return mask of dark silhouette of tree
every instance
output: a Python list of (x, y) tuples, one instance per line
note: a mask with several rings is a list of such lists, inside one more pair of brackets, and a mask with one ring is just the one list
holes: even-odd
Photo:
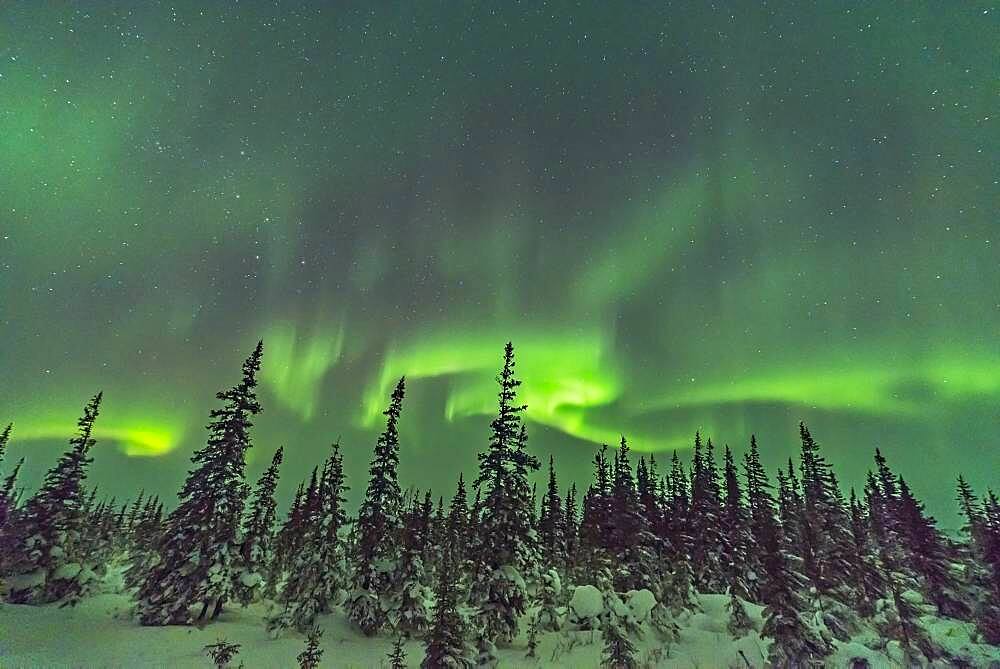
[(533, 512), (530, 499), (531, 491), (527, 480), (528, 472), (540, 468), (537, 459), (525, 452), (526, 434), (519, 415), (526, 407), (517, 403), (517, 389), (521, 382), (514, 375), (514, 348), (509, 342), (505, 347), (503, 368), (497, 380), (500, 387), (497, 417), (491, 423), (491, 434), (488, 451), (479, 454), (480, 470), (475, 486), (484, 493), (478, 528), (480, 538), (471, 594), (473, 604), (478, 607), (480, 618), (488, 640), (512, 640), (517, 633), (519, 617), (524, 614), (527, 600), (527, 583), (538, 571), (538, 548), (533, 526)]
[(263, 352), (263, 342), (259, 343), (244, 363), (241, 382), (216, 396), (224, 405), (211, 411), (208, 443), (190, 458), (195, 466), (190, 472), (179, 494), (179, 505), (169, 514), (158, 550), (160, 560), (149, 571), (137, 594), (137, 615), (142, 625), (188, 624), (191, 620), (190, 607), (201, 604), (198, 620), (217, 617), (232, 594), (232, 580), (234, 563), (239, 553), (238, 532), (248, 488), (244, 480), (246, 453), (251, 446), (250, 432), (253, 417), (262, 410), (256, 396), (257, 379)]
[(402, 526), (402, 495), (398, 481), (399, 445), (398, 422), (401, 412), (405, 389), (405, 379), (401, 378), (392, 393), (389, 408), (383, 413), (387, 418), (386, 427), (376, 443), (370, 469), (370, 478), (357, 520), (357, 543), (353, 557), (353, 589), (348, 604), (349, 618), (367, 635), (374, 635), (386, 625), (387, 615), (380, 605), (380, 599), (391, 596), (400, 555), (400, 534)]
[(279, 471), (283, 456), (283, 448), (279, 447), (274, 454), (271, 464), (261, 476), (257, 482), (249, 519), (244, 530), (240, 550), (240, 561), (235, 570), (233, 587), (236, 599), (245, 607), (260, 597), (266, 583), (267, 573), (273, 560), (274, 526), (276, 514), (275, 492), (277, 487)]
[(41, 487), (27, 502), (24, 509), (17, 512), (5, 532), (11, 538), (4, 542), (12, 549), (3, 562), (3, 573), (7, 578), (8, 600), (14, 603), (39, 604), (58, 601), (74, 605), (87, 584), (89, 570), (84, 567), (86, 502), (82, 489), (91, 460), (88, 454), (95, 442), (92, 435), (103, 395), (99, 393), (89, 401), (77, 423), (77, 435), (69, 440), (70, 447), (47, 473)]

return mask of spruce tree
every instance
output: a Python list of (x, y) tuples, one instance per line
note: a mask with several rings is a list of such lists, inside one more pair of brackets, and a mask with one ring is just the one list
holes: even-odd
[(874, 613), (876, 602), (882, 598), (885, 588), (884, 578), (882, 574), (883, 566), (879, 561), (878, 553), (871, 544), (868, 520), (853, 488), (850, 492), (851, 538), (848, 571), (858, 598), (854, 606), (861, 616), (870, 616)]
[(349, 618), (369, 637), (386, 626), (387, 616), (380, 603), (381, 599), (393, 597), (394, 574), (398, 568), (403, 502), (398, 480), (399, 446), (398, 424), (405, 390), (405, 379), (401, 377), (392, 394), (390, 404), (384, 414), (387, 418), (386, 427), (376, 443), (370, 469), (370, 478), (356, 523), (357, 543), (353, 557), (352, 591), (347, 606)]
[(83, 486), (91, 459), (88, 454), (95, 442), (92, 435), (103, 394), (98, 392), (84, 408), (83, 414), (77, 423), (77, 435), (70, 440), (70, 447), (47, 473), (41, 487), (18, 513), (5, 531), (10, 537), (4, 542), (11, 550), (3, 565), (3, 574), (6, 578), (8, 600), (14, 603), (39, 604), (57, 601), (74, 604), (82, 593), (91, 572), (84, 562), (89, 557), (83, 553), (84, 543), (85, 500)]
[(393, 648), (388, 657), (389, 663), (389, 669), (406, 669), (406, 655), (403, 636), (396, 637)]
[(136, 611), (141, 625), (188, 624), (191, 620), (190, 607), (201, 604), (197, 619), (216, 618), (232, 594), (233, 568), (239, 553), (239, 528), (248, 487), (244, 480), (246, 453), (251, 446), (250, 432), (253, 417), (262, 410), (256, 396), (257, 376), (261, 363), (263, 345), (260, 341), (243, 365), (241, 382), (230, 389), (216, 394), (224, 406), (211, 411), (208, 443), (191, 457), (194, 465), (178, 495), (179, 504), (168, 516), (164, 533), (158, 546), (159, 562), (150, 569), (138, 591)]
[(442, 562), (446, 562), (459, 571), (464, 571), (467, 554), (467, 539), (469, 531), (469, 519), (468, 498), (463, 476), (460, 473), (455, 494), (450, 501), (446, 532), (446, 540), (442, 550)]
[(270, 596), (274, 596), (277, 586), (300, 548), (303, 535), (303, 510), (305, 491), (305, 482), (301, 481), (298, 486), (285, 520), (276, 534), (274, 557), (270, 568), (266, 587)]
[(572, 575), (578, 562), (577, 554), (579, 547), (578, 531), (577, 492), (575, 483), (572, 483), (567, 491), (564, 504), (564, 523), (562, 531), (564, 539), (566, 572)]
[(660, 588), (659, 567), (656, 551), (656, 542), (639, 500), (629, 460), (630, 451), (624, 435), (615, 456), (611, 492), (610, 515), (608, 520), (610, 552), (617, 558), (613, 579), (616, 590), (623, 591), (645, 588), (658, 593)]
[(446, 552), (436, 583), (435, 592), (435, 602), (431, 627), (425, 639), (425, 656), (421, 664), (424, 669), (453, 668), (467, 668), (475, 666), (475, 653), (469, 642), (469, 625), (459, 607), (458, 577), (451, 560)]
[(710, 438), (703, 449), (700, 433), (696, 433), (692, 465), (690, 509), (689, 516), (691, 543), (691, 560), (694, 570), (696, 587), (702, 592), (722, 592), (725, 588), (720, 558), (722, 544), (720, 491), (717, 465), (715, 461), (713, 445)]
[(233, 573), (234, 580), (233, 587), (235, 598), (245, 607), (260, 597), (267, 578), (267, 572), (273, 560), (274, 526), (276, 511), (275, 491), (277, 487), (279, 471), (283, 456), (283, 448), (279, 447), (274, 454), (271, 464), (260, 477), (256, 486), (250, 516), (245, 527), (240, 548), (240, 560)]
[(594, 472), (594, 480), (585, 493), (582, 503), (582, 514), (578, 530), (579, 551), (584, 554), (579, 560), (579, 567), (587, 574), (595, 574), (611, 566), (610, 546), (611, 492), (611, 472), (607, 459), (607, 446), (603, 444), (593, 458)]
[[(20, 458), (7, 476), (0, 483), (0, 549), (4, 548), (5, 527), (13, 515), (16, 508), (15, 499), (15, 487), (20, 470), (24, 462), (24, 458)], [(11, 554), (7, 551), (0, 550), (0, 554), (6, 555)], [(4, 560), (0, 559), (0, 569)]]
[(898, 494), (897, 515), (907, 565), (922, 578), (926, 594), (942, 616), (967, 620), (971, 612), (950, 569), (952, 561), (943, 538), (936, 527), (936, 520), (925, 514), (923, 504), (916, 499), (902, 476), (897, 479)]
[(321, 473), (318, 468), (314, 468), (301, 504), (299, 519), (302, 540), (300, 549), (291, 561), (287, 579), (276, 600), (279, 609), (267, 619), (267, 627), (273, 637), (290, 627), (304, 632), (313, 627), (317, 615), (330, 612), (340, 598), (344, 579), (342, 561), (344, 547), (338, 533), (347, 521), (344, 506), (344, 475), (339, 443), (335, 443)]
[(743, 599), (736, 594), (737, 588), (730, 587), (729, 592), (729, 600), (727, 604), (727, 610), (729, 617), (727, 625), (727, 629), (733, 639), (739, 639), (748, 633), (752, 628), (752, 624), (745, 607)]
[(480, 537), (471, 594), (473, 603), (479, 610), (480, 619), (488, 641), (513, 639), (517, 634), (518, 620), (524, 613), (527, 601), (527, 583), (538, 571), (537, 538), (532, 526), (533, 512), (530, 506), (530, 489), (527, 478), (528, 472), (540, 468), (537, 459), (525, 452), (526, 434), (519, 415), (526, 407), (517, 403), (517, 388), (521, 383), (514, 375), (514, 348), (509, 342), (505, 347), (503, 368), (497, 379), (500, 388), (498, 414), (491, 424), (491, 435), (488, 451), (479, 454), (480, 471), (475, 483), (478, 490), (483, 490), (482, 513), (478, 529)]
[(800, 423), (802, 490), (802, 523), (799, 529), (805, 573), (820, 597), (828, 597), (837, 600), (841, 606), (852, 603), (856, 595), (848, 580), (850, 564), (849, 548), (852, 542), (849, 518), (833, 473), (804, 423)]
[(982, 539), (981, 558), (989, 573), (989, 581), (976, 612), (976, 623), (986, 642), (1000, 647), (1000, 501), (994, 491), (989, 490), (983, 501)]
[(729, 589), (737, 596), (747, 598), (753, 586), (749, 584), (752, 572), (748, 571), (748, 556), (750, 539), (748, 529), (747, 514), (742, 501), (742, 495), (738, 476), (731, 449), (726, 445), (724, 452), (724, 464), (723, 477), (724, 495), (722, 503), (722, 540), (720, 561), (729, 583)]
[(604, 643), (602, 658), (602, 666), (611, 669), (636, 669), (640, 666), (636, 655), (637, 651), (634, 644), (630, 639), (621, 619), (613, 611), (606, 616), (602, 626), (602, 635)]
[(430, 613), (427, 603), (431, 597), (430, 589), (427, 585), (427, 575), (423, 559), (429, 539), (428, 533), (432, 506), (429, 492), (421, 505), (415, 496), (405, 515), (402, 533), (402, 548), (399, 568), (395, 574), (396, 582), (393, 589), (397, 594), (389, 605), (388, 622), (395, 629), (412, 636), (423, 635), (430, 623)]
[(559, 494), (557, 480), (554, 467), (554, 458), (550, 455), (548, 483), (546, 491), (542, 499), (541, 513), (538, 525), (539, 540), (543, 563), (549, 567), (564, 568), (566, 552), (564, 533), (565, 525), (563, 514), (562, 499)]
[(300, 669), (315, 669), (319, 667), (324, 651), (320, 646), (320, 641), (323, 635), (323, 631), (318, 627), (313, 627), (307, 635), (307, 644), (305, 649), (296, 657)]

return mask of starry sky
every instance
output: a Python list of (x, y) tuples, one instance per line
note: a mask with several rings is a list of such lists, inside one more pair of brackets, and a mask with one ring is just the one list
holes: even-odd
[(696, 429), (742, 453), (753, 430), (772, 469), (797, 450), (797, 421), (806, 420), (846, 484), (858, 484), (877, 445), (943, 521), (952, 518), (953, 477), (962, 470), (976, 489), (1000, 485), (1000, 135), (997, 114), (1000, 14), (993, 3), (642, 2), (623, 10), (615, 3), (379, 3), (7, 2), (0, 9), (0, 419), (15, 421), (11, 456), (27, 456), (24, 482), (32, 487), (62, 449), (88, 396), (106, 391), (91, 479), (110, 495), (129, 496), (140, 486), (169, 497), (179, 487), (218, 391), (238, 381), (239, 364), (261, 337), (266, 349), (250, 473), (261, 471), (278, 445), (286, 446), (284, 498), (340, 436), (356, 499), (392, 384), (405, 373), (408, 392), (401, 424), (403, 483), (449, 492), (459, 469), (470, 473), (486, 440), (504, 342), (514, 341), (533, 451), (556, 456), (563, 477), (584, 479), (595, 447), (625, 434), (639, 453), (688, 449)]

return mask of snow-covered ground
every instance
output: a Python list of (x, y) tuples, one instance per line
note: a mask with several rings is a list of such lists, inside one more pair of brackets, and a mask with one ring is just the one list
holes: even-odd
[[(264, 605), (230, 609), (219, 620), (203, 628), (187, 627), (141, 627), (131, 619), (129, 598), (119, 594), (104, 594), (86, 599), (77, 607), (0, 605), (0, 667), (189, 667), (212, 668), (212, 663), (202, 649), (221, 638), (243, 646), (233, 666), (242, 661), (248, 669), (260, 667), (297, 667), (295, 658), (305, 645), (304, 637), (291, 631), (276, 640), (266, 634), (263, 623)], [(678, 619), (681, 629), (678, 642), (666, 645), (650, 630), (636, 643), (645, 666), (698, 668), (763, 667), (768, 643), (755, 633), (734, 641), (727, 632), (726, 596), (705, 594), (699, 598), (703, 611)], [(602, 647), (600, 632), (542, 633), (536, 658), (527, 658), (524, 633), (512, 646), (500, 648), (501, 667), (599, 667)], [(354, 630), (343, 615), (337, 613), (319, 618), (322, 630), (323, 667), (385, 667), (394, 639), (388, 636), (367, 638)], [(976, 667), (1000, 667), (1000, 649), (970, 644), (968, 626), (925, 619), (936, 639), (971, 659)], [(856, 643), (841, 645), (828, 662), (829, 667), (848, 667), (854, 657), (865, 657), (873, 668), (899, 666), (898, 655), (872, 651), (858, 639)], [(423, 655), (422, 641), (407, 642), (408, 666), (418, 667)], [(761, 608), (748, 603), (747, 608), (756, 629), (761, 625)]]

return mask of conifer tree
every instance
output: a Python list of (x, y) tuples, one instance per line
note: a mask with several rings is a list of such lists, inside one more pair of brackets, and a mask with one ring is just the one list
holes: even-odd
[(636, 654), (636, 649), (621, 621), (617, 615), (612, 613), (606, 617), (601, 629), (604, 643), (602, 657), (602, 666), (611, 669), (636, 669), (640, 666)]
[(388, 611), (388, 621), (393, 628), (401, 631), (408, 635), (423, 635), (431, 620), (427, 604), (432, 594), (426, 584), (427, 577), (423, 558), (428, 540), (429, 521), (432, 507), (430, 495), (428, 491), (424, 504), (420, 504), (415, 496), (405, 516), (402, 532), (402, 548), (399, 568), (395, 576), (398, 580), (393, 589), (397, 594)]
[[(13, 515), (16, 508), (15, 489), (17, 479), (25, 458), (21, 458), (12, 469), (10, 474), (0, 483), (0, 549), (4, 548), (5, 527)], [(8, 551), (0, 550), (3, 555), (11, 554)], [(4, 561), (0, 560), (0, 568)]]
[(732, 452), (727, 444), (724, 451), (724, 467), (723, 474), (724, 496), (722, 502), (722, 537), (720, 561), (729, 583), (729, 590), (735, 590), (735, 596), (747, 597), (752, 586), (747, 583), (752, 579), (747, 567), (750, 540), (746, 515), (742, 500), (742, 494)]
[(550, 567), (563, 568), (566, 556), (565, 537), (564, 538), (565, 524), (563, 516), (562, 499), (559, 494), (557, 480), (554, 467), (554, 458), (550, 455), (548, 483), (546, 491), (543, 496), (538, 531), (543, 563)]
[(75, 604), (86, 584), (90, 570), (83, 562), (85, 505), (83, 486), (91, 459), (88, 454), (95, 442), (92, 435), (103, 394), (99, 393), (89, 401), (77, 423), (77, 435), (69, 441), (70, 447), (47, 473), (41, 487), (15, 516), (5, 532), (10, 538), (4, 542), (11, 550), (3, 564), (3, 573), (7, 578), (8, 600), (14, 603), (42, 604), (61, 600), (65, 603)]
[(321, 473), (318, 468), (314, 468), (301, 504), (299, 519), (302, 535), (301, 547), (291, 562), (287, 579), (277, 598), (278, 611), (267, 619), (267, 628), (274, 637), (290, 626), (304, 633), (313, 626), (317, 615), (329, 612), (340, 598), (344, 580), (342, 563), (343, 545), (338, 533), (347, 521), (344, 507), (344, 475), (339, 443), (335, 443)]
[(233, 587), (235, 598), (245, 607), (260, 597), (267, 578), (267, 572), (273, 560), (274, 526), (276, 511), (275, 493), (278, 481), (279, 471), (283, 456), (283, 448), (279, 447), (274, 454), (271, 464), (260, 477), (257, 483), (250, 515), (243, 533), (243, 538), (240, 548), (240, 560), (233, 573), (234, 580)]
[(389, 655), (389, 669), (406, 669), (406, 654), (404, 646), (404, 637), (399, 635), (394, 643), (393, 648)]
[(435, 602), (431, 627), (425, 639), (425, 656), (421, 664), (423, 669), (454, 668), (468, 668), (476, 666), (475, 653), (468, 640), (470, 626), (459, 608), (458, 578), (447, 552), (436, 581), (435, 594)]
[(853, 602), (856, 595), (848, 580), (850, 565), (849, 548), (852, 542), (850, 523), (836, 480), (830, 466), (820, 452), (817, 444), (804, 423), (800, 423), (802, 491), (801, 524), (798, 529), (805, 574), (821, 599), (820, 604), (827, 607), (822, 598), (833, 598), (841, 609)]
[(446, 562), (458, 571), (463, 571), (467, 555), (467, 540), (469, 529), (469, 519), (468, 498), (463, 476), (460, 473), (455, 493), (450, 502), (447, 522), (446, 541), (442, 551), (442, 562)]
[(298, 486), (284, 522), (276, 533), (274, 557), (270, 568), (266, 587), (270, 596), (274, 596), (278, 584), (301, 546), (303, 534), (303, 517), (305, 490), (305, 482), (301, 481)]
[(728, 630), (733, 639), (738, 639), (747, 634), (752, 628), (752, 624), (743, 601), (736, 593), (736, 589), (732, 587), (729, 590), (729, 600), (727, 604), (727, 611), (729, 615), (727, 626)]
[(253, 417), (262, 410), (256, 396), (257, 374), (260, 369), (263, 345), (260, 341), (243, 365), (241, 382), (230, 389), (216, 394), (224, 406), (211, 411), (208, 443), (191, 457), (194, 465), (178, 495), (179, 504), (167, 517), (165, 530), (158, 546), (159, 562), (150, 569), (137, 594), (137, 615), (142, 625), (188, 624), (191, 620), (190, 608), (198, 603), (202, 606), (196, 618), (203, 621), (211, 608), (211, 619), (217, 617), (232, 594), (233, 567), (239, 551), (238, 534), (248, 487), (244, 480), (246, 453), (251, 446), (250, 431)]
[(611, 512), (608, 520), (610, 552), (617, 558), (617, 568), (613, 574), (615, 587), (621, 591), (646, 588), (659, 593), (660, 583), (655, 541), (640, 503), (632, 474), (629, 458), (630, 451), (624, 435), (615, 456), (611, 494)]
[(719, 478), (711, 439), (708, 440), (703, 450), (700, 433), (696, 433), (692, 466), (690, 507), (689, 516), (691, 543), (691, 562), (694, 570), (696, 587), (703, 592), (721, 592), (725, 589), (720, 559), (722, 541), (721, 528), (721, 512)]
[(386, 625), (387, 617), (379, 601), (393, 595), (394, 579), (393, 573), (398, 569), (400, 536), (402, 525), (403, 498), (398, 482), (399, 444), (398, 424), (405, 390), (405, 379), (401, 377), (392, 394), (390, 404), (384, 414), (387, 418), (386, 427), (376, 443), (370, 469), (370, 478), (356, 523), (357, 543), (354, 557), (353, 589), (347, 607), (349, 618), (367, 635), (374, 635)]
[(579, 547), (578, 532), (577, 492), (575, 483), (572, 483), (567, 491), (564, 504), (563, 527), (562, 531), (564, 539), (566, 569), (567, 573), (573, 573), (578, 561), (577, 552)]
[(875, 604), (883, 595), (885, 584), (881, 573), (883, 566), (878, 562), (879, 558), (877, 551), (870, 545), (868, 521), (853, 487), (850, 492), (851, 538), (848, 571), (858, 598), (855, 607), (861, 616), (871, 616), (875, 610)]
[(924, 505), (916, 499), (904, 479), (900, 476), (897, 480), (899, 495), (897, 506), (897, 516), (907, 563), (923, 580), (924, 590), (941, 615), (966, 620), (971, 612), (964, 600), (954, 576), (950, 572), (951, 561), (943, 538), (936, 527), (936, 521), (924, 513)]
[(540, 468), (537, 459), (527, 453), (525, 447), (526, 435), (519, 415), (526, 407), (517, 403), (517, 388), (521, 383), (514, 375), (514, 348), (509, 342), (505, 347), (503, 368), (497, 379), (500, 388), (498, 414), (491, 424), (491, 436), (488, 451), (479, 454), (480, 471), (475, 483), (478, 490), (483, 490), (482, 513), (478, 529), (481, 538), (478, 545), (477, 567), (472, 584), (472, 602), (478, 609), (487, 640), (512, 640), (517, 634), (519, 617), (524, 614), (527, 598), (527, 580), (537, 573), (538, 563), (537, 538), (533, 529), (533, 511), (530, 506), (530, 489), (527, 478), (528, 472)]
[(1000, 501), (994, 491), (988, 490), (982, 504), (983, 509), (981, 535), (981, 558), (989, 573), (989, 580), (984, 590), (982, 601), (976, 609), (976, 623), (986, 642), (1000, 647)]
[(594, 480), (585, 493), (582, 504), (582, 514), (578, 530), (580, 550), (586, 555), (579, 561), (586, 573), (595, 574), (610, 567), (612, 558), (609, 554), (610, 542), (611, 493), (611, 472), (607, 459), (607, 446), (603, 444), (593, 458), (594, 472)]
[(323, 631), (318, 627), (313, 627), (307, 635), (307, 643), (306, 647), (296, 658), (300, 669), (316, 669), (319, 667), (324, 651), (320, 646), (320, 641), (323, 635)]

